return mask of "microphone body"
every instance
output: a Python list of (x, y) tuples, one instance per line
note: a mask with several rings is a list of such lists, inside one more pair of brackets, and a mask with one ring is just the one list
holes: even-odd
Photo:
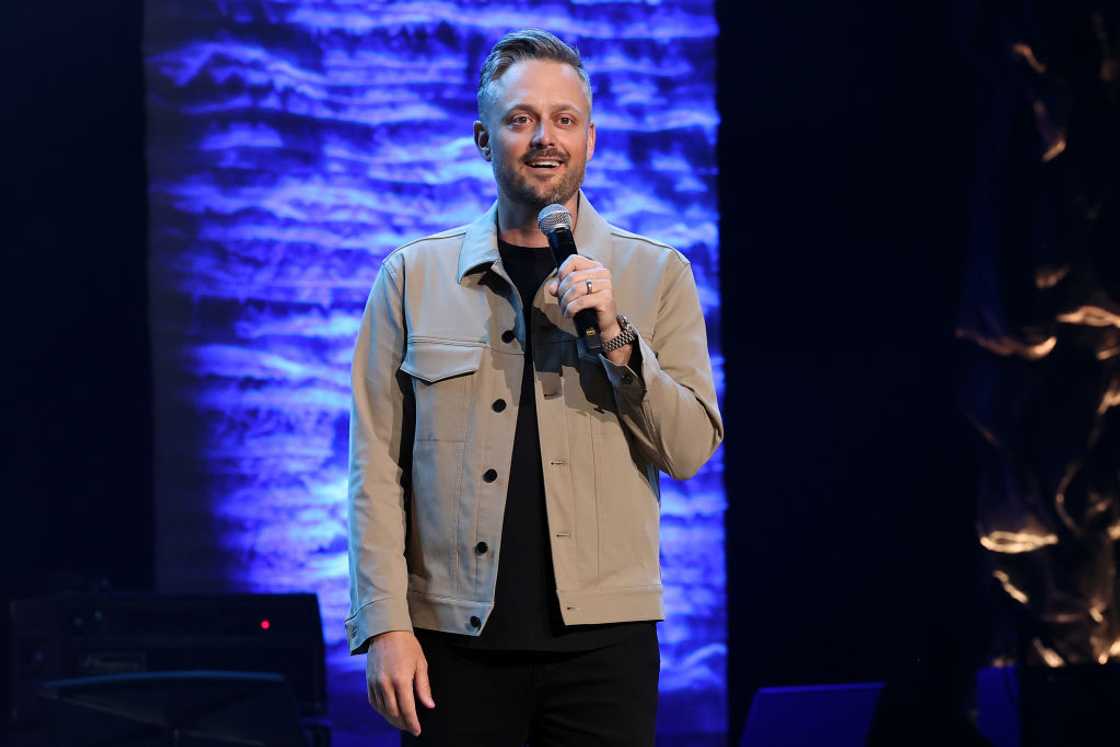
[[(583, 341), (588, 351), (593, 354), (600, 354), (602, 350), (602, 344), (595, 309), (582, 309), (574, 314), (574, 322), (579, 336)], [(564, 224), (544, 230), (555, 262), (558, 268), (569, 256), (578, 253), (572, 232)]]

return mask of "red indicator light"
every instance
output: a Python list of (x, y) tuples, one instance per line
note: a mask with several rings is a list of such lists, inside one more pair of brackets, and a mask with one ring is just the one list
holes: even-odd
[(269, 630), (271, 626), (271, 622), (267, 619), (262, 619), (260, 622), (260, 626), (262, 630)]

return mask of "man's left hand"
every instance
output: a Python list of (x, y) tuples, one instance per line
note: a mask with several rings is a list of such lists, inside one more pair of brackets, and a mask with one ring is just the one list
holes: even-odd
[[(547, 285), (548, 292), (558, 298), (562, 313), (567, 318), (571, 318), (582, 309), (595, 309), (601, 339), (608, 340), (622, 332), (617, 320), (618, 313), (613, 294), (613, 288), (610, 270), (597, 261), (578, 255), (571, 255), (559, 266), (557, 278)], [(632, 345), (626, 345), (619, 349), (606, 354), (611, 361), (624, 366), (630, 357)]]

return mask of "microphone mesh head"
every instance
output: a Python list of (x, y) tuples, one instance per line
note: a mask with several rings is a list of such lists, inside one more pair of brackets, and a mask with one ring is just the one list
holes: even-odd
[(547, 234), (556, 229), (562, 227), (572, 232), (572, 220), (570, 212), (561, 204), (552, 204), (542, 208), (538, 214), (538, 226), (543, 233)]

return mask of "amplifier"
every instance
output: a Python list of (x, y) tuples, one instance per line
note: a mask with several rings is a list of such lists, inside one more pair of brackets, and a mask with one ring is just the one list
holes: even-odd
[(289, 682), (303, 716), (317, 716), (326, 714), (325, 655), (317, 597), (313, 594), (167, 595), (140, 593), (71, 593), (12, 602), (10, 687), (13, 723), (26, 724), (42, 720), (45, 706), (36, 696), (38, 685), (47, 680), (97, 675), (198, 670), (277, 673)]

